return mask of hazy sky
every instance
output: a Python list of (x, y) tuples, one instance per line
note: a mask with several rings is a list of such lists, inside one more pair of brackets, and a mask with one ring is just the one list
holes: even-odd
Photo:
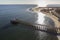
[(0, 0), (0, 4), (36, 4), (37, 2), (37, 0)]
[(36, 4), (42, 1), (46, 1), (48, 3), (60, 3), (60, 0), (0, 0), (0, 4)]
[(46, 0), (47, 3), (56, 4), (60, 4), (60, 0)]

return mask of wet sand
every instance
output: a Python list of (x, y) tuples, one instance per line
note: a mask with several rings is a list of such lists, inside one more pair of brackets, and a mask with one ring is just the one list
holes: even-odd
[[(57, 17), (53, 15), (51, 14), (53, 13), (49, 13), (43, 12), (41, 13), (47, 14), (45, 15), (52, 19), (55, 23), (55, 27), (60, 27), (60, 22), (59, 22)], [(34, 8), (33, 10), (36, 12), (42, 12), (40, 10), (42, 9), (39, 8)]]
[[(55, 15), (51, 15), (53, 14), (51, 13), (41, 12), (47, 15), (45, 16), (47, 16), (53, 20), (55, 24), (56, 29), (57, 28), (60, 28), (60, 22), (59, 22), (57, 17)], [(41, 8), (36, 7), (38, 8), (33, 8), (33, 11), (38, 12), (40, 12)], [(60, 36), (57, 36), (59, 40), (60, 40)], [(59, 29), (57, 33), (60, 33), (60, 31)]]

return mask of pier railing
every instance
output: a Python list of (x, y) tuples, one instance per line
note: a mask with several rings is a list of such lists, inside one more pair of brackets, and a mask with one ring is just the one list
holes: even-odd
[(42, 31), (50, 33), (60, 33), (60, 28), (54, 27), (52, 27), (48, 25), (38, 24), (34, 24), (27, 22), (20, 20), (14, 20), (10, 22), (12, 23), (14, 21), (16, 23), (17, 21), (17, 24), (22, 24), (28, 26), (30, 26), (34, 29), (32, 30)]

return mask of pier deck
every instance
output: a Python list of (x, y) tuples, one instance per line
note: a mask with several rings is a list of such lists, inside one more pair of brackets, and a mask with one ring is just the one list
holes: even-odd
[[(60, 34), (60, 28), (55, 28), (57, 27), (53, 28), (47, 25), (38, 24), (34, 24), (27, 22), (20, 20), (14, 20), (20, 23), (16, 23), (18, 24), (22, 24), (27, 26), (31, 26), (33, 29), (34, 30), (42, 31), (45, 32), (55, 34)], [(15, 25), (14, 23), (13, 25)], [(12, 23), (12, 22), (11, 21), (11, 23)]]

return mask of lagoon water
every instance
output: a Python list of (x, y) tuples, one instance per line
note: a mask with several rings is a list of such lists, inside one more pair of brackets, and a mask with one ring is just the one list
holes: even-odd
[[(41, 20), (39, 19), (39, 17), (41, 18), (40, 16), (40, 14), (28, 10), (29, 8), (32, 8), (35, 7), (36, 5), (0, 5), (0, 40), (58, 40), (57, 35), (53, 35), (45, 32), (47, 32), (37, 31), (37, 30), (33, 30), (33, 28), (31, 26), (27, 26), (22, 24), (19, 24), (19, 25), (13, 25), (10, 23), (10, 20), (14, 19), (15, 18), (19, 19), (24, 21), (26, 21), (31, 23), (36, 23), (36, 22), (39, 23), (40, 22), (43, 21), (43, 19), (41, 19)], [(49, 25), (49, 22), (52, 26), (54, 26), (54, 22), (49, 18), (45, 16), (44, 18), (44, 22), (42, 22)], [(39, 22), (37, 22), (38, 20)], [(43, 17), (42, 18), (43, 18)], [(39, 20), (40, 20), (40, 21)]]

